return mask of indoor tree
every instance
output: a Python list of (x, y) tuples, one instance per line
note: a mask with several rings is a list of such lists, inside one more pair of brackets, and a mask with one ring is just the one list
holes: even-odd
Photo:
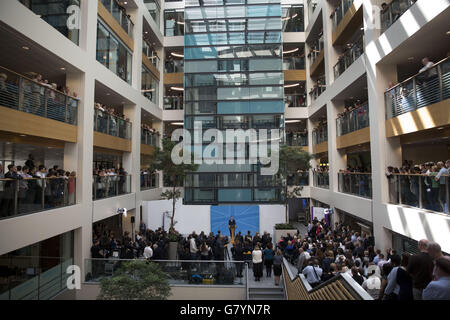
[(144, 260), (133, 260), (131, 261), (123, 262), (120, 268), (116, 271), (112, 277), (101, 279), (100, 284), (101, 290), (97, 300), (166, 300), (170, 295), (171, 290), (168, 281), (168, 276), (163, 272), (158, 264)]
[[(182, 184), (187, 173), (197, 171), (199, 165), (193, 164), (184, 164), (184, 163), (177, 165), (172, 160), (172, 151), (179, 142), (172, 141), (165, 137), (162, 141), (162, 149), (158, 148), (155, 148), (155, 152), (152, 154), (150, 162), (150, 170), (157, 171), (163, 171), (165, 177), (167, 177), (170, 181), (170, 188), (163, 192), (160, 196), (164, 199), (172, 201), (172, 213), (170, 216), (170, 225), (169, 234), (171, 235), (176, 233), (174, 227), (175, 223), (174, 219), (175, 215), (176, 201), (182, 197), (182, 193), (180, 187)], [(183, 157), (182, 150), (180, 150), (179, 156)]]
[(288, 185), (288, 176), (297, 174), (300, 172), (309, 172), (311, 167), (310, 162), (312, 158), (313, 158), (311, 154), (303, 150), (302, 147), (297, 146), (293, 146), (281, 145), (280, 148), (279, 158), (280, 170), (282, 174), (284, 182), (284, 190), (283, 190), (285, 206), (285, 213), (286, 223), (290, 222), (289, 221), (288, 208), (288, 203), (289, 199), (301, 197), (302, 186), (294, 186), (290, 191)]

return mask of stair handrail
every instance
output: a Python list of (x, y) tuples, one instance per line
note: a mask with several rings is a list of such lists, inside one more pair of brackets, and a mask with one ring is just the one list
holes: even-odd
[[(283, 257), (283, 268), (288, 274), (291, 282), (293, 282), (298, 278), (300, 282), (304, 288), (307, 296), (306, 298), (310, 298), (313, 294), (323, 288), (328, 287), (332, 284), (339, 282), (348, 292), (355, 300), (374, 300), (349, 274), (343, 273), (339, 274), (328, 280), (322, 283), (318, 286), (314, 288), (311, 287), (302, 273), (295, 275), (292, 271), (287, 260)], [(287, 290), (285, 290), (287, 298), (289, 298)], [(287, 279), (284, 280), (287, 281)]]

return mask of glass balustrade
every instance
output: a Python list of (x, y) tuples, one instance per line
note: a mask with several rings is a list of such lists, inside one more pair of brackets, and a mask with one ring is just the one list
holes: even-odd
[(143, 47), (143, 55), (148, 58), (153, 65), (154, 65), (157, 70), (159, 70), (160, 64), (160, 59), (157, 55), (156, 51), (151, 48), (151, 46), (149, 46), (145, 40), (141, 43), (143, 44), (142, 49)]
[(154, 132), (152, 132), (146, 129), (141, 129), (141, 143), (147, 145), (156, 147), (160, 147), (159, 146), (160, 135)]
[(9, 179), (0, 179), (0, 203), (2, 204), (0, 208), (0, 218), (8, 218), (19, 215), (23, 215), (77, 204), (76, 203), (76, 177), (68, 177), (55, 178), (24, 178), (19, 180)]
[(323, 34), (318, 40), (314, 41), (312, 45), (311, 46), (309, 57), (310, 62), (310, 66), (312, 66), (321, 54), (323, 52), (324, 46), (324, 39)]
[(409, 206), (439, 212), (449, 213), (450, 193), (450, 175), (443, 175), (437, 180), (435, 179), (438, 172), (434, 172), (430, 175), (418, 174), (391, 174), (387, 176), (388, 180), (389, 194), (389, 203), (394, 204), (408, 205)]
[(131, 140), (131, 123), (125, 120), (114, 115), (109, 114), (106, 112), (99, 109), (95, 109), (94, 114), (94, 131), (117, 137), (124, 139)]
[(0, 106), (10, 108), (50, 119), (74, 125), (77, 125), (77, 113), (79, 100), (75, 98), (53, 89), (50, 86), (41, 84), (0, 66)]
[(408, 79), (389, 89), (385, 93), (386, 118), (389, 119), (418, 109), (450, 98), (450, 59), (446, 58), (431, 68)]
[(131, 193), (131, 175), (107, 175), (105, 176), (93, 176), (93, 200), (103, 199), (117, 196)]
[(360, 37), (354, 42), (352, 47), (344, 52), (338, 59), (338, 63), (334, 67), (334, 78), (336, 79), (356, 61), (364, 52), (364, 37)]
[(184, 103), (183, 96), (167, 96), (165, 97), (164, 98), (164, 110), (183, 110), (184, 108)]
[(315, 101), (322, 93), (326, 91), (326, 85), (322, 84), (316, 84), (314, 88), (310, 91), (309, 95), (311, 96), (312, 101)]
[(314, 187), (329, 189), (329, 173), (327, 172), (323, 172), (313, 171), (313, 183)]
[(316, 128), (313, 132), (313, 144), (316, 145), (328, 141), (328, 130), (327, 126), (323, 126), (323, 127)]
[(304, 94), (285, 94), (285, 106), (290, 108), (299, 107), (306, 107), (306, 95)]
[(146, 172), (145, 173), (141, 173), (140, 177), (140, 181), (141, 191), (143, 190), (147, 190), (157, 188), (159, 187), (159, 175), (158, 173), (150, 174)]
[(332, 27), (333, 31), (339, 24), (342, 20), (345, 15), (352, 5), (353, 4), (353, 0), (340, 0), (338, 6), (337, 6), (335, 11), (331, 17), (333, 21)]
[(305, 61), (304, 57), (284, 57), (283, 60), (283, 70), (304, 70), (305, 68)]
[(101, 0), (101, 2), (107, 10), (119, 24), (128, 35), (133, 39), (133, 35), (134, 25), (129, 16), (126, 12), (124, 8), (120, 6), (119, 2), (115, 0)]
[(293, 175), (288, 176), (287, 181), (288, 186), (309, 186), (309, 172), (300, 172), (302, 173), (297, 173)]
[(360, 130), (369, 126), (369, 111), (368, 106), (369, 105), (365, 104), (360, 107), (349, 112), (344, 113), (340, 118), (336, 119), (336, 129), (338, 137), (355, 131)]
[(184, 71), (184, 60), (170, 60), (165, 62), (165, 73), (183, 73)]
[(380, 10), (381, 29), (382, 34), (396, 21), (418, 0), (392, 0), (388, 5), (385, 10)]
[[(248, 267), (246, 262), (228, 261), (202, 260), (197, 261), (189, 260), (153, 260), (137, 259), (143, 263), (156, 263), (168, 277), (168, 281), (170, 285), (218, 285), (245, 286), (247, 282), (246, 276)], [(125, 262), (137, 260), (120, 259), (111, 257), (107, 259), (85, 259), (85, 267), (86, 273), (85, 282), (90, 283), (99, 283), (101, 279), (113, 277)], [(246, 255), (243, 256), (250, 264), (251, 255)], [(121, 252), (117, 251), (120, 257)]]
[(372, 198), (372, 177), (370, 173), (338, 173), (338, 188), (339, 192), (344, 193), (355, 195), (361, 197)]
[(303, 147), (304, 146), (308, 146), (308, 134), (306, 133), (286, 133), (286, 144), (289, 146), (299, 146)]
[(67, 272), (67, 268), (74, 264), (73, 258), (31, 257), (33, 256), (8, 256), (4, 257), (0, 257), (0, 267), (5, 274), (2, 275), (0, 286), (0, 300), (50, 300), (63, 291), (67, 289), (67, 281), (70, 275)]

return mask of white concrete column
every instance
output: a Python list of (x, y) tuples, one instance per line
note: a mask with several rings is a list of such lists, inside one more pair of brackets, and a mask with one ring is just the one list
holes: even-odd
[(338, 54), (336, 50), (332, 44), (332, 19), (329, 18), (334, 9), (333, 5), (329, 2), (326, 1), (323, 5), (322, 16), (323, 23), (324, 45), (324, 55), (325, 75), (327, 87), (334, 81), (334, 74), (333, 67), (336, 63), (338, 58)]
[(142, 59), (143, 51), (142, 53), (143, 35), (143, 10), (139, 8), (127, 11), (128, 15), (129, 13), (134, 24), (133, 35), (134, 44), (134, 48), (132, 66), (132, 87), (140, 91), (142, 87), (141, 85), (142, 77)]
[(329, 166), (329, 171), (330, 191), (338, 192), (339, 186), (338, 173), (340, 169), (346, 169), (346, 156), (345, 151), (341, 151), (337, 149), (336, 144), (336, 120), (338, 112), (342, 107), (343, 101), (334, 100), (329, 102), (327, 106), (328, 144), (328, 155), (330, 167)]

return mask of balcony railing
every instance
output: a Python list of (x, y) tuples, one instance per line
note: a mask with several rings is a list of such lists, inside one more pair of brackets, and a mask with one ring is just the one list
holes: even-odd
[(143, 47), (142, 45), (143, 51), (143, 55), (147, 57), (150, 61), (156, 68), (158, 70), (159, 70), (160, 62), (160, 60), (155, 51), (144, 41), (143, 42)]
[(160, 136), (158, 134), (150, 132), (150, 131), (145, 129), (141, 129), (141, 144), (149, 145), (150, 146), (159, 147), (159, 140)]
[(336, 79), (346, 71), (364, 52), (364, 38), (363, 36), (357, 39), (351, 48), (347, 50), (339, 57), (338, 62), (334, 67), (334, 79)]
[(313, 171), (313, 183), (314, 187), (329, 189), (329, 173), (327, 172), (321, 172)]
[(147, 190), (157, 188), (159, 187), (159, 174), (157, 173), (153, 174), (145, 173), (141, 173), (140, 180), (141, 191), (143, 190)]
[(305, 58), (303, 57), (283, 57), (283, 70), (304, 70), (305, 68)]
[(5, 256), (0, 258), (0, 266), (2, 269), (2, 282), (0, 285), (0, 300), (48, 300), (52, 299), (58, 294), (67, 289), (67, 281), (70, 275), (67, 272), (67, 268), (74, 264), (73, 258), (66, 258), (34, 256)]
[(285, 94), (285, 105), (290, 108), (301, 107), (306, 107), (306, 95), (304, 94)]
[(338, 137), (355, 131), (360, 130), (369, 126), (369, 113), (368, 104), (364, 104), (364, 105), (358, 108), (346, 113), (341, 117), (336, 120), (336, 129)]
[(315, 101), (322, 93), (326, 91), (326, 85), (319, 84), (315, 86), (309, 93), (311, 97), (312, 101)]
[(418, 0), (392, 0), (386, 9), (380, 12), (381, 28), (381, 32), (383, 33), (396, 21)]
[(181, 96), (168, 96), (164, 97), (164, 110), (183, 110), (184, 108), (184, 104), (183, 97)]
[(77, 125), (77, 113), (79, 100), (75, 98), (55, 90), (46, 85), (41, 84), (0, 66), (0, 106), (6, 107), (54, 120), (74, 125)]
[(433, 173), (432, 175), (412, 174), (392, 174), (388, 175), (389, 195), (389, 202), (392, 204), (397, 204), (406, 205), (423, 209), (432, 210), (432, 211), (449, 213), (450, 193), (450, 175), (442, 175), (438, 181), (434, 180), (437, 174)]
[(0, 218), (8, 218), (19, 215), (24, 215), (77, 204), (76, 203), (76, 178), (56, 178), (25, 178), (20, 180), (8, 179), (0, 179), (0, 200), (2, 204), (0, 208)]
[(303, 147), (304, 146), (308, 146), (308, 134), (306, 133), (294, 133), (290, 134), (286, 134), (286, 142), (288, 146), (299, 146)]
[(450, 58), (446, 58), (431, 68), (408, 79), (389, 89), (385, 92), (386, 114), (386, 118), (389, 119), (418, 109), (450, 98)]
[[(226, 285), (243, 287), (247, 285), (247, 271), (248, 265), (246, 262), (251, 262), (251, 255), (244, 254), (245, 261), (239, 261), (191, 260), (150, 260), (150, 262), (158, 264), (161, 269), (167, 276), (170, 285)], [(85, 281), (91, 283), (97, 283), (102, 279), (114, 276), (122, 265), (129, 261), (141, 261), (141, 263), (149, 263), (144, 259), (135, 260), (112, 258), (106, 259), (85, 259), (85, 264), (86, 276)]]
[(339, 192), (344, 193), (355, 195), (361, 197), (372, 198), (372, 177), (370, 173), (338, 173), (338, 188)]
[(323, 34), (321, 37), (312, 44), (309, 57), (310, 61), (310, 66), (312, 66), (319, 56), (324, 48), (324, 39)]
[(170, 60), (165, 62), (165, 73), (183, 73), (184, 71), (184, 60)]
[(298, 173), (292, 176), (288, 176), (287, 181), (288, 186), (309, 186), (309, 172), (300, 172), (302, 173)]
[(95, 109), (94, 114), (94, 131), (121, 138), (124, 139), (131, 140), (131, 123), (120, 118), (114, 115), (112, 115), (98, 109)]
[(134, 25), (124, 9), (119, 6), (118, 1), (114, 0), (101, 0), (102, 4), (104, 5), (108, 12), (110, 12), (113, 17), (120, 25), (127, 34), (132, 38), (133, 38), (133, 33)]
[(110, 176), (93, 176), (93, 200), (105, 199), (108, 198), (131, 193), (131, 175), (112, 175)]
[(313, 145), (315, 145), (328, 141), (328, 130), (327, 126), (322, 126), (313, 131)]
[(333, 24), (332, 30), (333, 29), (334, 30), (339, 24), (340, 23), (347, 12), (352, 5), (354, 1), (352, 0), (340, 0), (339, 4), (332, 16)]

